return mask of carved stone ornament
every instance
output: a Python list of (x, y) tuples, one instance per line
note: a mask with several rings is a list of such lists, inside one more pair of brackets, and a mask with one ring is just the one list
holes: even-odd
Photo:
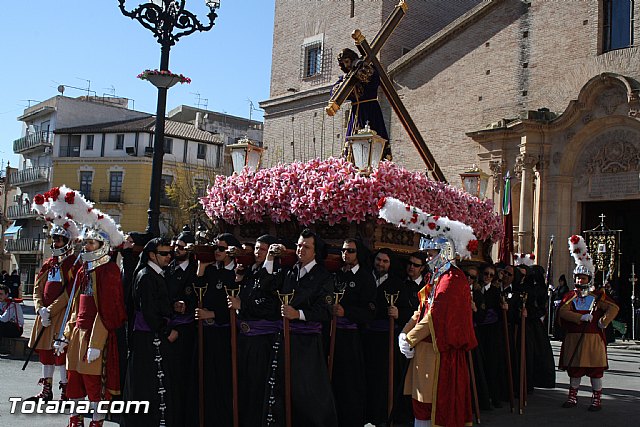
[(628, 94), (629, 114), (630, 117), (636, 117), (636, 118), (640, 117), (640, 90), (635, 90)]
[(598, 98), (598, 102), (602, 107), (607, 115), (613, 114), (619, 105), (625, 103), (625, 98), (623, 93), (617, 88), (613, 88), (603, 92)]
[(522, 172), (527, 169), (531, 170), (535, 166), (538, 161), (538, 157), (527, 153), (520, 153), (516, 158), (514, 169), (514, 173), (516, 178), (520, 180), (522, 176)]
[(640, 136), (637, 132), (621, 130), (615, 130), (604, 134), (595, 139), (590, 146), (593, 148), (585, 153), (583, 158), (585, 161), (585, 171), (587, 175), (600, 174), (613, 174), (617, 173), (638, 171), (640, 163), (640, 148), (638, 142)]
[(504, 170), (504, 164), (503, 160), (490, 160), (489, 163), (489, 167), (491, 171), (491, 175), (493, 180), (493, 189), (494, 193), (499, 193), (502, 183), (502, 178)]

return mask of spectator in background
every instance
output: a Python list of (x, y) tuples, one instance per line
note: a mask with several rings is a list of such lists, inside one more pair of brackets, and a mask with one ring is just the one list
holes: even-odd
[(9, 295), (10, 290), (7, 285), (2, 284), (0, 287), (0, 337), (14, 338), (22, 336), (24, 323), (22, 307), (10, 298)]
[(10, 290), (10, 296), (15, 299), (20, 297), (20, 277), (17, 270), (14, 270), (5, 282), (5, 285), (9, 286)]

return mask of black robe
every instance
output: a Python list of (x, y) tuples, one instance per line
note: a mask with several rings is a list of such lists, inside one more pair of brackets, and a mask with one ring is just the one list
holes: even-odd
[[(304, 311), (305, 320), (290, 320), (291, 330), (291, 377), (292, 421), (294, 426), (317, 427), (334, 427), (338, 425), (336, 411), (322, 342), (321, 323), (330, 320), (333, 297), (334, 279), (324, 266), (316, 265), (299, 280), (297, 267), (282, 275), (280, 292), (287, 293), (296, 292), (290, 304), (293, 308)], [(275, 370), (269, 380), (274, 386), (267, 391), (267, 421), (270, 426), (285, 426), (284, 397), (284, 343), (274, 348)]]
[[(163, 401), (166, 406), (164, 417), (167, 422), (171, 419), (171, 412), (174, 408), (173, 401), (173, 385), (167, 369), (173, 364), (168, 347), (169, 343), (167, 339), (171, 329), (168, 325), (168, 320), (171, 314), (171, 306), (166, 283), (164, 277), (148, 266), (144, 266), (137, 274), (132, 285), (132, 292), (135, 323), (131, 338), (131, 348), (129, 356), (124, 395), (125, 401), (136, 400), (149, 401), (150, 407), (147, 414), (129, 414), (125, 416), (125, 423), (126, 427), (137, 426), (158, 426), (160, 422), (160, 414), (159, 407), (161, 402), (158, 363), (156, 362), (157, 348), (153, 343), (156, 338), (160, 339), (159, 351), (162, 359), (159, 367), (163, 372), (162, 385), (165, 390)], [(147, 328), (151, 331), (141, 330)]]
[[(225, 287), (235, 287), (235, 271), (211, 265), (206, 268), (203, 276), (196, 278), (195, 286), (207, 286), (203, 299), (203, 308), (215, 312), (215, 318), (202, 321), (203, 325), (204, 385), (204, 426), (227, 427), (232, 425), (232, 386), (231, 363), (231, 340), (229, 324), (230, 318)], [(190, 409), (187, 414), (187, 426), (199, 426), (199, 388), (198, 347), (197, 343), (191, 367), (192, 373), (191, 391), (189, 400), (190, 404)]]
[[(508, 368), (507, 364), (502, 305), (501, 304), (501, 293), (498, 288), (491, 286), (483, 292), (479, 289), (473, 291), (473, 297), (477, 310), (473, 315), (476, 336), (478, 343), (476, 354), (478, 362), (482, 361), (482, 370), (475, 375), (481, 379), (486, 377), (486, 383), (477, 382), (476, 386), (479, 397), (479, 402), (483, 409), (487, 409), (487, 396), (495, 406), (501, 406), (500, 402), (508, 398)], [(484, 394), (488, 390), (488, 396)]]
[(268, 378), (271, 371), (271, 352), (276, 339), (280, 336), (281, 322), (281, 303), (274, 288), (278, 271), (277, 260), (274, 264), (276, 271), (271, 274), (260, 265), (248, 270), (243, 279), (240, 286), (239, 297), (241, 301), (241, 308), (238, 314), (239, 326), (238, 347), (238, 370), (239, 388), (238, 393), (239, 425), (243, 427), (261, 427), (265, 422), (265, 396)]
[[(545, 388), (555, 388), (555, 363), (547, 329), (541, 318), (547, 314), (547, 308), (548, 298), (546, 286), (542, 280), (538, 280), (528, 275), (523, 285), (517, 287), (515, 304), (519, 308), (522, 304), (522, 296), (525, 292), (527, 296), (526, 304), (527, 314), (525, 325), (525, 352), (527, 389), (529, 393), (533, 392), (534, 387)], [(520, 311), (518, 310), (514, 320), (518, 326), (515, 336), (514, 355), (514, 367), (518, 367), (519, 372), (521, 347), (520, 336), (521, 330), (520, 326), (521, 322)], [(515, 375), (514, 380), (514, 389), (519, 391), (519, 375)]]
[(178, 337), (176, 341), (168, 345), (171, 356), (175, 362), (169, 368), (169, 374), (174, 381), (174, 410), (172, 410), (172, 420), (168, 425), (182, 426), (187, 416), (187, 398), (189, 390), (194, 387), (191, 365), (193, 361), (196, 342), (196, 328), (194, 320), (194, 310), (197, 306), (197, 299), (192, 287), (196, 277), (197, 263), (191, 259), (185, 271), (181, 268), (178, 261), (174, 260), (169, 265), (165, 273), (169, 296), (173, 308), (173, 302), (182, 301), (186, 304), (185, 314), (180, 314), (173, 311), (170, 323), (171, 327), (178, 331)]
[(410, 405), (410, 398), (405, 397), (402, 392), (405, 374), (408, 361), (400, 352), (397, 343), (397, 337), (416, 309), (411, 302), (415, 299), (411, 296), (405, 282), (393, 275), (389, 275), (376, 289), (376, 312), (373, 320), (367, 323), (362, 329), (362, 339), (366, 376), (366, 422), (377, 424), (385, 424), (387, 420), (389, 353), (389, 318), (387, 310), (389, 305), (384, 294), (398, 294), (398, 298), (395, 304), (398, 308), (399, 313), (398, 318), (394, 322), (394, 329), (392, 346), (394, 353), (394, 385), (393, 420), (397, 422), (406, 422), (413, 418)]
[[(361, 266), (356, 273), (339, 271), (336, 275), (336, 289), (345, 291), (339, 304), (344, 308), (344, 316), (337, 318), (332, 384), (338, 418), (338, 427), (362, 427), (365, 423), (366, 384), (364, 358), (360, 336), (359, 325), (373, 320), (376, 310), (376, 292), (375, 283), (370, 271)], [(328, 342), (325, 350), (328, 352)]]

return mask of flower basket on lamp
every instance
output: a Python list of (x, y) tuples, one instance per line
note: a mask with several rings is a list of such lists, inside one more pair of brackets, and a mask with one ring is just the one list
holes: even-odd
[(150, 81), (152, 84), (158, 88), (163, 88), (167, 89), (173, 86), (178, 83), (185, 84), (183, 83), (191, 84), (191, 79), (181, 74), (172, 73), (171, 71), (167, 70), (151, 70), (147, 69), (138, 75), (137, 78)]

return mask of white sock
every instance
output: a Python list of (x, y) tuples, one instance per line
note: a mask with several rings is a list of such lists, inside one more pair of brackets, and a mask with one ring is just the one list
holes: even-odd
[[(73, 399), (68, 399), (71, 401), (77, 402), (76, 403), (74, 406), (74, 408), (77, 407), (77, 403), (78, 402), (85, 400), (84, 398), (77, 398)], [(71, 415), (74, 416), (84, 416), (85, 414), (72, 413)]]
[(98, 405), (99, 402), (92, 402), (91, 401), (90, 406), (93, 411), (92, 421), (100, 421), (105, 419), (106, 415), (107, 414), (96, 412)]
[(581, 381), (581, 377), (576, 377), (578, 378), (572, 377), (570, 377), (570, 387), (573, 388), (578, 389), (580, 385)]
[(53, 365), (42, 365), (42, 370), (43, 374), (42, 374), (44, 378), (52, 378), (54, 373), (55, 366)]
[(602, 378), (591, 378), (591, 383), (593, 392), (594, 391), (601, 391), (602, 389), (603, 383)]
[(415, 419), (414, 423), (414, 427), (431, 427), (431, 421), (429, 420), (421, 420)]
[(60, 383), (61, 381), (64, 385), (65, 384), (68, 382), (67, 375), (66, 365), (62, 364), (64, 365), (59, 365), (58, 368), (60, 376)]

